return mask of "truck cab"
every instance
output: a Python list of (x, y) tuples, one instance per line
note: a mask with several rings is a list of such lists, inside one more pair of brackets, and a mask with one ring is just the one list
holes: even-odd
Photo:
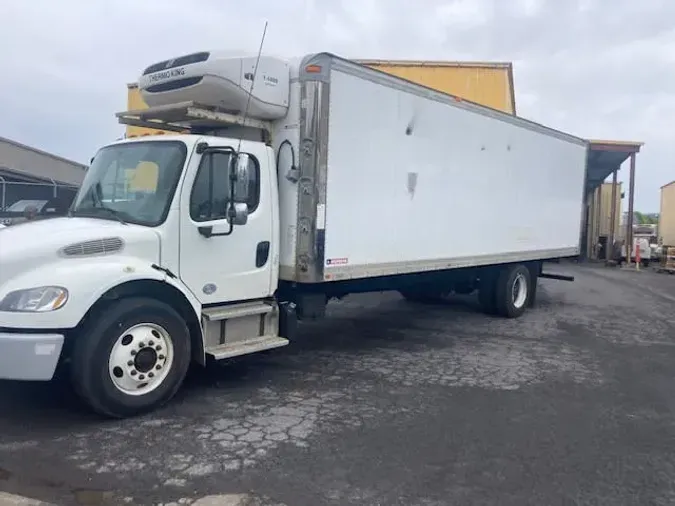
[[(278, 203), (273, 155), (266, 143), (195, 135), (178, 135), (120, 141), (101, 148), (94, 158), (68, 216), (17, 225), (3, 230), (0, 239), (0, 327), (0, 376), (16, 379), (50, 380), (67, 339), (79, 333), (96, 332), (110, 337), (100, 344), (115, 349), (111, 354), (77, 348), (69, 351), (71, 373), (85, 375), (99, 367), (109, 369), (112, 387), (140, 398), (164, 384), (162, 375), (180, 361), (178, 369), (186, 367), (191, 356), (203, 364), (206, 352), (234, 356), (254, 346), (269, 348), (288, 343), (276, 335), (274, 305), (262, 302), (272, 297), (278, 284)], [(200, 317), (204, 315), (216, 325), (228, 312), (229, 305), (241, 311), (241, 301), (251, 301), (244, 308), (255, 317), (254, 333), (246, 321), (239, 322), (241, 338), (224, 346), (220, 330), (203, 344)], [(152, 299), (156, 315), (137, 313), (130, 306), (120, 311), (115, 301), (131, 295), (137, 306)], [(267, 316), (269, 332), (261, 331), (260, 316)], [(102, 408), (114, 415), (130, 407)], [(109, 355), (108, 365), (97, 363)], [(90, 377), (81, 383), (92, 384)]]
[[(94, 157), (67, 216), (49, 220), (24, 223), (1, 230), (0, 239), (0, 379), (50, 380), (59, 368), (67, 370), (79, 395), (96, 411), (106, 416), (124, 417), (152, 409), (167, 401), (178, 389), (192, 360), (205, 365), (207, 358), (221, 359), (286, 345), (289, 340), (279, 335), (280, 307), (274, 297), (279, 281), (279, 204), (274, 153), (269, 142), (268, 117), (285, 113), (288, 99), (288, 77), (277, 106), (268, 105), (276, 95), (264, 89), (264, 102), (254, 102), (253, 114), (214, 112), (213, 107), (168, 107), (174, 121), (177, 108), (184, 122), (179, 128), (167, 121), (167, 127), (179, 133), (120, 140), (100, 148)], [(231, 107), (251, 99), (252, 78), (247, 91), (238, 84), (249, 82), (242, 76), (235, 86), (210, 87), (210, 97), (224, 98)], [(164, 71), (144, 72), (145, 89), (153, 90)], [(222, 59), (223, 68), (240, 70), (245, 59)], [(210, 128), (205, 129), (203, 119), (188, 118), (196, 109), (209, 116)], [(287, 64), (271, 59), (271, 70), (287, 70)], [(264, 77), (280, 82), (263, 66)]]

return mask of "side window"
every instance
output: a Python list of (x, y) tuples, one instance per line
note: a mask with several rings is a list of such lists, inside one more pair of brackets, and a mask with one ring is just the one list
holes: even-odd
[[(230, 153), (218, 152), (203, 154), (194, 183), (190, 200), (190, 215), (193, 220), (199, 222), (226, 219), (230, 193), (229, 168), (231, 157)], [(249, 196), (247, 203), (249, 213), (253, 213), (258, 206), (260, 195), (260, 168), (257, 159), (249, 154)]]

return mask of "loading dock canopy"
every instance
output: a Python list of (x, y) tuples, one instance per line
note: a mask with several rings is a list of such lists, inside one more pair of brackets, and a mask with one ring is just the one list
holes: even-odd
[[(626, 227), (625, 231), (626, 257), (629, 264), (632, 255), (633, 235), (633, 217), (634, 205), (636, 156), (643, 144), (643, 142), (598, 140), (589, 140), (589, 147), (587, 163), (586, 186), (585, 197), (586, 201), (594, 205), (597, 198), (596, 191), (608, 177), (612, 176), (611, 214), (609, 227), (610, 233), (607, 244), (613, 245), (615, 240), (614, 233), (616, 220), (619, 219), (615, 194), (617, 189), (618, 172), (621, 166), (626, 160), (630, 159), (628, 210)], [(594, 237), (586, 237), (587, 247), (590, 248), (598, 238)], [(610, 260), (611, 247), (606, 247), (606, 261)]]
[(632, 156), (634, 157), (640, 150), (642, 142), (599, 140), (589, 140), (589, 150), (587, 164), (586, 194), (590, 193), (600, 186), (614, 171), (619, 169), (622, 164)]

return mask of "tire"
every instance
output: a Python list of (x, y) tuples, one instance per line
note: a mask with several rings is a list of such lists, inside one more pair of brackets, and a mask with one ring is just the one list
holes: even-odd
[(92, 410), (106, 417), (121, 418), (138, 415), (156, 409), (170, 400), (179, 389), (187, 373), (191, 359), (191, 345), (189, 331), (185, 322), (177, 312), (166, 304), (151, 298), (134, 298), (118, 300), (89, 319), (76, 337), (70, 367), (71, 381), (76, 392)]
[(527, 307), (534, 307), (537, 299), (539, 274), (541, 271), (541, 264), (537, 265), (529, 265), (530, 281)]
[(522, 315), (528, 306), (532, 295), (532, 280), (530, 271), (525, 265), (513, 265), (504, 268), (499, 274), (496, 281), (496, 304), (497, 314), (503, 317), (510, 318), (516, 318)]

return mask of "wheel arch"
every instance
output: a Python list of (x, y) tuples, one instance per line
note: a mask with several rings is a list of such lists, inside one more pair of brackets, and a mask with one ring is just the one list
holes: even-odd
[(167, 282), (151, 279), (139, 279), (124, 282), (109, 289), (101, 295), (97, 301), (90, 307), (78, 324), (77, 329), (84, 327), (90, 319), (116, 301), (131, 297), (149, 297), (169, 305), (183, 317), (190, 333), (191, 349), (191, 360), (205, 366), (205, 356), (202, 327), (194, 306), (185, 294), (178, 288)]

